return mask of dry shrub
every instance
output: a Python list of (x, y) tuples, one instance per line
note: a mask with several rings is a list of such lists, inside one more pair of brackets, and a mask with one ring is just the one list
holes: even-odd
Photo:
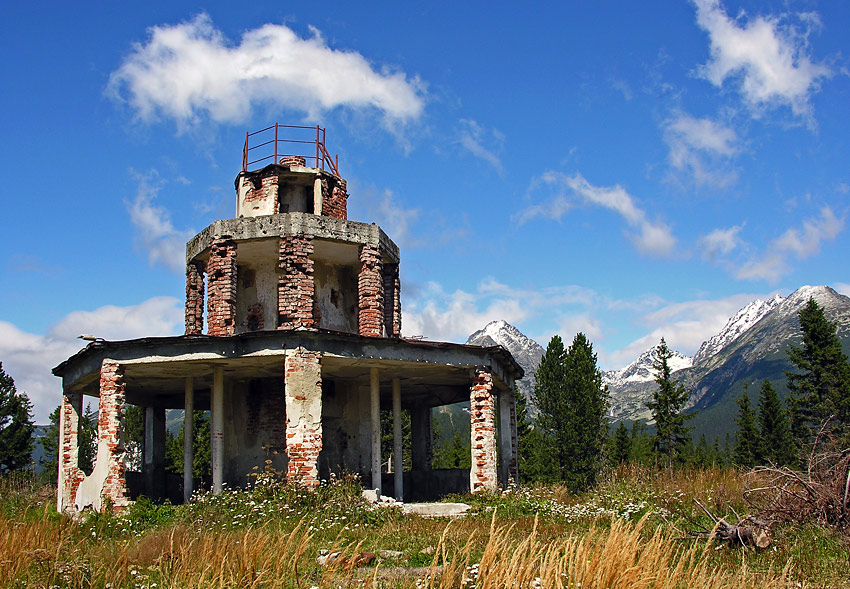
[(799, 471), (786, 467), (779, 468), (765, 467), (756, 470), (767, 480), (763, 485), (745, 491), (744, 496), (760, 513), (760, 517), (769, 521), (805, 523), (815, 521), (833, 528), (846, 535), (850, 532), (850, 449), (819, 452), (811, 456), (806, 471)]
[[(562, 539), (546, 541), (538, 538), (536, 526), (532, 534), (520, 541), (511, 540), (510, 528), (496, 528), (494, 518), (487, 544), (479, 563), (470, 565), (470, 550), (463, 550), (450, 560), (443, 554), (435, 558), (430, 577), (415, 586), (448, 588), (474, 585), (478, 589), (510, 587), (537, 587), (556, 588), (579, 587), (680, 588), (688, 587), (717, 588), (729, 586), (763, 588), (799, 586), (789, 580), (788, 567), (779, 576), (767, 576), (754, 573), (744, 565), (736, 570), (724, 569), (713, 561), (713, 544), (676, 542), (659, 527), (650, 536), (645, 518), (636, 524), (615, 520), (610, 524), (596, 524), (587, 532), (571, 534)], [(441, 572), (436, 566), (443, 563)]]

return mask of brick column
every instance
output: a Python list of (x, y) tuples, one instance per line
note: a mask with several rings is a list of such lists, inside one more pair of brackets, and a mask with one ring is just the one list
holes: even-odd
[(322, 449), (322, 399), (321, 354), (300, 348), (287, 350), (285, 357), (285, 394), (286, 428), (287, 479), (308, 486), (318, 486), (318, 456)]
[(60, 432), (58, 454), (58, 476), (57, 511), (62, 512), (66, 509), (73, 507), (75, 494), (80, 481), (86, 476), (78, 466), (79, 456), (79, 447), (78, 442), (80, 418), (82, 413), (82, 394), (66, 392), (62, 398), (59, 421)]
[(359, 335), (382, 337), (384, 334), (384, 287), (381, 256), (378, 246), (361, 246), (360, 254), (361, 268), (358, 279)]
[(236, 262), (236, 245), (234, 241), (225, 237), (216, 239), (212, 244), (206, 270), (207, 276), (207, 334), (213, 336), (230, 336), (234, 334), (235, 326), (237, 273)]
[(474, 493), (484, 491), (493, 491), (497, 489), (497, 467), (496, 444), (495, 411), (492, 376), (489, 367), (478, 366), (475, 370), (475, 374), (470, 392), (471, 450), (470, 491)]
[(385, 332), (388, 337), (400, 337), (401, 333), (401, 315), (400, 292), (399, 264), (383, 264), (383, 271), (384, 295), (384, 314)]
[(287, 235), (280, 238), (279, 251), (278, 309), (278, 329), (292, 330), (301, 327), (309, 328), (314, 326), (314, 295), (315, 287), (313, 278), (314, 262), (310, 257), (314, 251), (311, 235)]
[(340, 179), (336, 182), (322, 179), (322, 215), (344, 220), (347, 220), (347, 184), (345, 180)]
[(185, 335), (197, 335), (203, 332), (204, 283), (203, 274), (203, 270), (196, 262), (189, 262), (186, 267), (186, 289), (185, 312)]

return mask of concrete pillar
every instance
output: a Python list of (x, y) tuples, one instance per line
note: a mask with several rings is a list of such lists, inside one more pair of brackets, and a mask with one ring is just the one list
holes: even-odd
[(492, 377), (489, 367), (476, 367), (470, 392), (471, 450), (470, 491), (474, 493), (484, 491), (494, 491), (498, 488), (495, 424), (495, 408)]
[(401, 390), (399, 378), (393, 378), (392, 383), (393, 436), (394, 459), (393, 463), (395, 496), (398, 501), (403, 501), (403, 449), (402, 430), (401, 407)]
[(381, 472), (381, 448), (380, 425), (380, 393), (379, 372), (378, 368), (370, 368), (370, 393), (371, 455), (371, 463), (372, 487), (376, 490), (378, 498), (382, 495)]
[(185, 378), (184, 403), (184, 445), (183, 449), (184, 457), (184, 486), (184, 503), (189, 503), (193, 492), (193, 485), (194, 481), (193, 470), (194, 450), (193, 446), (194, 440), (194, 433), (193, 429), (194, 425), (194, 390), (192, 377)]
[(421, 473), (432, 470), (432, 438), (431, 415), (431, 407), (417, 406), (411, 410), (412, 470), (417, 473)]
[(78, 440), (80, 419), (82, 414), (83, 394), (67, 392), (63, 394), (61, 405), (59, 419), (58, 475), (57, 498), (57, 511), (61, 512), (68, 508), (73, 507), (77, 487), (85, 475), (79, 468), (79, 449)]
[(285, 376), (285, 392), (287, 473), (287, 480), (309, 486), (318, 486), (318, 458), (322, 448), (322, 394), (321, 353), (300, 348), (286, 351), (284, 364)]
[(510, 477), (510, 468), (512, 460), (512, 443), (510, 410), (513, 397), (513, 391), (509, 389), (503, 389), (498, 396), (499, 424), (498, 434), (499, 450), (499, 481), (503, 488), (507, 487)]
[(317, 176), (314, 181), (313, 198), (313, 206), (314, 214), (318, 215), (322, 215), (323, 207), (323, 201), (322, 182), (321, 178)]
[(124, 472), (124, 438), (123, 434), (125, 394), (124, 371), (123, 366), (112, 360), (104, 359), (101, 366), (99, 388), (98, 429), (97, 452), (93, 472), (79, 483), (74, 500), (74, 506), (77, 511), (90, 507), (99, 512), (109, 505), (118, 512), (130, 502)]
[(145, 494), (155, 500), (163, 500), (165, 493), (165, 412), (164, 408), (147, 406), (145, 410), (145, 443), (143, 455), (143, 471), (145, 475)]
[(358, 277), (358, 329), (360, 335), (380, 337), (385, 336), (384, 323), (384, 286), (380, 248), (376, 245), (363, 245), (360, 250), (360, 257), (361, 267)]
[(213, 374), (213, 385), (211, 393), (211, 451), (212, 481), (213, 493), (217, 494), (222, 491), (223, 481), (224, 442), (223, 437), (224, 419), (223, 408), (224, 393), (223, 370), (222, 366), (215, 366)]

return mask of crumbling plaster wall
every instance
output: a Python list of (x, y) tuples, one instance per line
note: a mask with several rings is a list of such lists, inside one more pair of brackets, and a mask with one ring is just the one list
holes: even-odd
[(239, 263), (237, 272), (236, 315), (236, 334), (261, 330), (275, 329), (277, 320), (278, 290), (277, 261), (273, 259), (266, 260), (252, 260), (247, 263)]
[(322, 394), (321, 353), (307, 350), (302, 347), (286, 351), (285, 360), (286, 443), (288, 461), (287, 468), (287, 479), (310, 486), (318, 485), (318, 459), (323, 446), (322, 433)]
[(322, 418), (323, 448), (320, 458), (319, 471), (320, 478), (327, 479), (331, 473), (339, 474), (342, 472), (361, 473), (361, 460), (360, 427), (363, 420), (369, 421), (368, 406), (368, 394), (365, 416), (361, 411), (361, 392), (355, 380), (342, 379), (331, 382), (324, 377), (323, 382)]
[(330, 265), (320, 260), (314, 260), (314, 279), (317, 305), (319, 317), (318, 327), (351, 333), (357, 333), (358, 327), (357, 269), (352, 266)]

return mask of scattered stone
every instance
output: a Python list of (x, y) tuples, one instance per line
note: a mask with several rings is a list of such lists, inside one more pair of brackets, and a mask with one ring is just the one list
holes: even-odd
[(386, 550), (378, 550), (377, 553), (382, 559), (389, 560), (396, 560), (401, 558), (405, 555), (402, 551)]

